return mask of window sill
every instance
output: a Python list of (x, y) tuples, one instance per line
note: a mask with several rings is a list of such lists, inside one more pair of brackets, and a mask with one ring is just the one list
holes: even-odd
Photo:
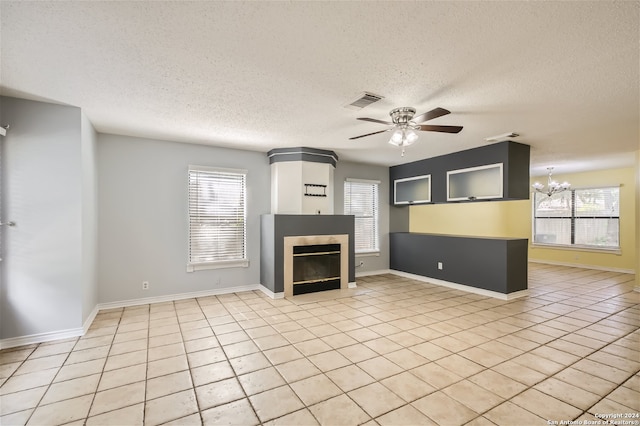
[(599, 248), (591, 246), (569, 245), (546, 244), (540, 243), (531, 243), (531, 247), (535, 249), (536, 248), (552, 249), (565, 250), (575, 251), (592, 252), (596, 253), (622, 255), (620, 248)]
[(361, 257), (379, 257), (380, 255), (380, 251), (378, 250), (374, 251), (370, 251), (356, 252), (355, 255), (356, 258)]
[(187, 272), (193, 272), (201, 270), (215, 269), (234, 268), (244, 268), (249, 267), (249, 260), (232, 260), (228, 261), (222, 261), (207, 263), (187, 264)]

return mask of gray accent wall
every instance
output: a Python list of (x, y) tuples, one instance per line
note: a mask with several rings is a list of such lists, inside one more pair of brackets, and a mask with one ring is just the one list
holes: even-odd
[[(391, 245), (392, 249), (391, 268), (396, 270), (505, 294), (526, 290), (528, 286), (527, 255), (528, 239), (508, 238), (471, 237), (400, 232), (391, 234)], [(438, 269), (438, 262), (442, 263), (443, 269)]]
[[(503, 163), (503, 197), (499, 200), (507, 200), (528, 199), (530, 192), (529, 180), (530, 158), (530, 146), (512, 141), (505, 141), (440, 156), (389, 167), (389, 178), (391, 182), (399, 179), (430, 174), (431, 178), (431, 203), (447, 203), (447, 172), (457, 170), (499, 163)], [(394, 196), (392, 186), (389, 195), (389, 202), (393, 204)], [(486, 202), (486, 200), (465, 200), (456, 202)]]
[(16, 221), (16, 227), (2, 227), (2, 251), (0, 297), (0, 338), (5, 339), (81, 328), (90, 311), (94, 300), (95, 277), (95, 189), (91, 179), (94, 159), (92, 133), (88, 123), (82, 119), (79, 108), (0, 96), (0, 119), (3, 125), (10, 124), (10, 130), (2, 140), (2, 219)]
[[(99, 287), (98, 301), (104, 303), (260, 284), (260, 215), (270, 213), (270, 170), (269, 161), (265, 153), (114, 135), (98, 134), (99, 252)], [(247, 242), (249, 267), (205, 270), (186, 273), (188, 242), (188, 187), (187, 172), (189, 164), (194, 165), (241, 169), (247, 169)], [(142, 290), (142, 281), (149, 281), (150, 290)]]
[[(380, 180), (379, 195), (379, 231), (380, 229), (379, 241), (380, 251), (379, 255), (356, 255), (355, 261), (356, 265), (356, 275), (363, 272), (378, 271), (389, 269), (389, 238), (390, 208), (387, 195), (389, 192), (389, 167), (360, 163), (341, 161), (337, 163), (334, 173), (334, 212), (337, 214), (344, 214), (344, 183), (347, 178), (374, 180)], [(357, 266), (362, 262), (362, 266)]]

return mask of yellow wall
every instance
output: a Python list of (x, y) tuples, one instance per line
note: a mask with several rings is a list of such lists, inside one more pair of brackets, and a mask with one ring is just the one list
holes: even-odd
[(640, 291), (640, 149), (636, 153), (636, 198), (635, 202), (636, 210), (635, 212), (636, 216), (636, 269), (635, 267), (636, 275), (636, 290)]
[[(512, 237), (527, 238), (531, 241), (532, 228), (531, 217), (531, 200), (513, 201), (460, 203), (410, 206), (410, 232), (496, 237)], [(620, 218), (620, 232), (621, 254), (615, 254), (565, 249), (535, 247), (530, 245), (529, 250), (530, 260), (573, 265), (582, 265), (615, 270), (632, 271), (636, 269), (639, 255), (636, 240), (637, 211), (636, 206), (636, 168), (626, 168), (571, 174), (554, 174), (555, 180), (571, 182), (573, 188), (615, 185), (621, 185)], [(546, 176), (532, 178), (532, 182), (539, 181), (546, 184)]]
[[(530, 238), (530, 200), (514, 201), (479, 202), (410, 206), (410, 232), (490, 237), (509, 237)], [(521, 217), (525, 217), (524, 222)]]

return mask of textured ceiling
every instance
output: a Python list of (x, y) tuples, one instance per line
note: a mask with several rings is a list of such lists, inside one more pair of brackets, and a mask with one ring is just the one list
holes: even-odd
[[(532, 172), (539, 175), (551, 164), (557, 173), (633, 165), (633, 152), (639, 149), (640, 105), (639, 2), (101, 2), (1, 2), (1, 94), (81, 106), (99, 132), (111, 133), (266, 151), (276, 147), (305, 146), (336, 150), (341, 159), (392, 165), (484, 145), (484, 137), (512, 131), (522, 134), (516, 141), (532, 145)], [(420, 113), (440, 106), (453, 112), (428, 123), (465, 126), (458, 135), (421, 132), (419, 141), (401, 159), (399, 149), (388, 144), (388, 132), (350, 142), (349, 137), (384, 129), (381, 125), (354, 120), (361, 115), (386, 120), (391, 108), (411, 105)], [(357, 112), (343, 107), (364, 90), (384, 96), (385, 100)]]

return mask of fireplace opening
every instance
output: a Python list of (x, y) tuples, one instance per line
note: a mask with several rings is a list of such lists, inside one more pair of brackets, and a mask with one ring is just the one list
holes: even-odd
[(341, 283), (341, 244), (318, 244), (314, 245), (293, 246), (293, 295), (295, 295), (327, 290), (340, 289)]

